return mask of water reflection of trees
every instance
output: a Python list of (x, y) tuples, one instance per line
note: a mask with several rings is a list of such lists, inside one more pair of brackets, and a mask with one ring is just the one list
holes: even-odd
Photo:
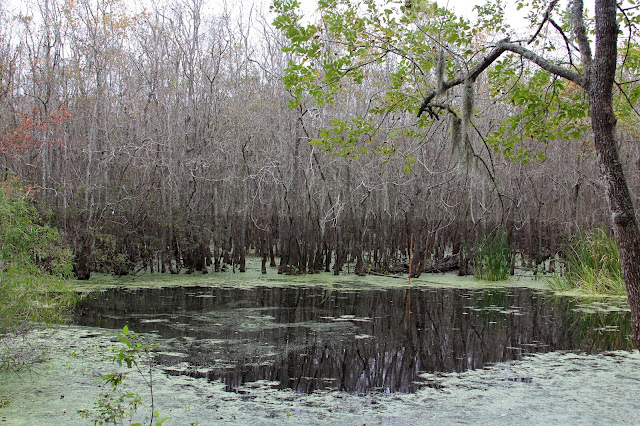
[[(520, 358), (523, 354), (561, 350), (593, 352), (618, 349), (631, 349), (629, 312), (583, 309), (575, 299), (550, 295), (528, 289), (485, 289), (481, 290), (435, 289), (409, 289), (343, 291), (314, 288), (257, 288), (246, 290), (223, 288), (173, 288), (131, 291), (119, 290), (105, 292), (95, 299), (81, 303), (82, 314), (77, 317), (78, 323), (118, 329), (127, 323), (137, 332), (156, 333), (173, 346), (171, 350), (185, 352), (189, 374), (204, 374), (213, 379), (221, 378), (231, 390), (246, 382), (261, 380), (279, 381), (281, 387), (306, 392), (326, 388), (357, 392), (376, 390), (390, 392), (409, 392), (422, 385), (417, 377), (420, 372), (446, 372), (480, 368), (492, 363)], [(166, 366), (185, 359), (158, 356), (159, 361)]]

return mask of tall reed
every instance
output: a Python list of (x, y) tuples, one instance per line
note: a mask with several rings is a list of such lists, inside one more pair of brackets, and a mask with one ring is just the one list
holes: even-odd
[(474, 276), (479, 279), (494, 281), (506, 280), (509, 275), (513, 258), (508, 237), (505, 231), (499, 231), (484, 238), (484, 239), (476, 249), (474, 260)]
[(586, 232), (579, 232), (569, 239), (563, 248), (561, 257), (565, 275), (552, 278), (548, 282), (552, 288), (561, 289), (568, 289), (577, 288), (590, 293), (611, 294), (625, 294), (625, 288), (620, 263), (619, 253), (615, 242), (605, 228), (599, 228)]

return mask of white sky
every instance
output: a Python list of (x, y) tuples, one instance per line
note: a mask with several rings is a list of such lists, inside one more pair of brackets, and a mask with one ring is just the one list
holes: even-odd
[[(225, 3), (233, 9), (242, 9), (247, 10), (252, 7), (256, 7), (261, 10), (260, 4), (267, 11), (272, 0), (204, 0), (205, 5), (204, 9), (218, 9), (222, 10)], [(469, 20), (474, 21), (476, 15), (473, 7), (478, 4), (483, 4), (488, 0), (435, 0), (441, 7), (445, 7), (457, 14), (461, 14)], [(506, 14), (512, 27), (517, 30), (523, 30), (527, 28), (530, 23), (524, 18), (527, 7), (520, 11), (516, 9), (517, 0), (502, 0), (506, 7)], [(31, 3), (32, 5), (41, 0), (0, 0), (0, 4), (4, 3), (4, 7), (10, 11), (24, 10), (25, 3)], [(302, 5), (302, 9), (310, 14), (314, 12), (317, 4), (317, 0), (300, 0)], [(588, 10), (590, 15), (593, 13), (595, 0), (583, 0)], [(135, 4), (139, 6), (143, 6), (148, 3), (152, 4), (155, 0), (136, 0)], [(558, 10), (566, 8), (568, 0), (562, 0), (558, 6)]]
[[(473, 8), (475, 5), (484, 4), (487, 0), (435, 0), (437, 4), (465, 17), (474, 22), (476, 14)], [(525, 29), (530, 23), (524, 18), (527, 12), (527, 8), (518, 11), (516, 7), (518, 1), (514, 0), (503, 0), (506, 10), (506, 14), (512, 27), (516, 29)], [(302, 4), (303, 10), (314, 11), (318, 0), (300, 0)], [(584, 3), (590, 14), (593, 14), (595, 0), (584, 0)], [(567, 7), (567, 0), (561, 0), (556, 10), (559, 11)], [(268, 2), (270, 0), (261, 0)]]
[[(457, 14), (461, 14), (467, 18), (472, 20), (476, 17), (473, 8), (475, 5), (484, 4), (487, 0), (435, 0), (438, 5), (453, 11)], [(520, 27), (527, 26), (528, 22), (524, 19), (527, 12), (526, 7), (519, 11), (516, 9), (517, 1), (513, 0), (502, 0), (506, 8), (506, 15), (509, 20), (513, 20), (510, 24), (516, 28)], [(594, 11), (595, 0), (583, 0), (589, 14), (592, 15)], [(567, 0), (562, 0), (557, 6), (556, 11), (560, 11), (567, 7)]]
[[(452, 11), (458, 15), (461, 15), (474, 22), (476, 17), (476, 12), (473, 8), (477, 5), (486, 3), (486, 0), (436, 0), (436, 3), (440, 6)], [(527, 12), (527, 8), (523, 8), (522, 10), (517, 10), (516, 5), (517, 2), (512, 0), (504, 0), (506, 10), (505, 14), (511, 26), (516, 29), (524, 29), (529, 25), (529, 21), (525, 19)]]
[(473, 8), (475, 5), (484, 3), (483, 1), (473, 0), (436, 0), (436, 2), (439, 6), (444, 7), (454, 12), (459, 15), (461, 14), (467, 18), (467, 19), (471, 19), (475, 17), (475, 12), (474, 14)]
[[(485, 3), (486, 0), (435, 0), (441, 7), (445, 7), (472, 20), (475, 16), (473, 9), (475, 5)], [(267, 0), (226, 0), (227, 5), (235, 7), (239, 6), (247, 9), (253, 5), (265, 4), (267, 9), (271, 1)], [(516, 0), (503, 0), (507, 10), (507, 16), (511, 17), (517, 20), (522, 19), (524, 15), (524, 11), (516, 11)], [(0, 3), (4, 3), (8, 10), (18, 10), (22, 8), (25, 0), (0, 0)], [(311, 11), (315, 10), (317, 0), (301, 0), (304, 9)], [(224, 0), (205, 0), (205, 3), (214, 8), (221, 5)], [(593, 6), (595, 0), (584, 0), (585, 4), (592, 14)], [(153, 0), (137, 0), (135, 3), (144, 5), (148, 2), (153, 4)], [(563, 0), (559, 6), (562, 8), (566, 7), (566, 0)]]

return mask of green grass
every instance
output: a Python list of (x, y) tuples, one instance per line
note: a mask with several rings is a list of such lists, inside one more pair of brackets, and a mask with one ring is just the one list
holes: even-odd
[(508, 279), (511, 270), (512, 254), (507, 235), (505, 232), (497, 232), (486, 237), (477, 248), (474, 259), (474, 276), (479, 279), (490, 281), (500, 281)]
[(613, 239), (604, 228), (599, 228), (586, 232), (580, 232), (575, 235), (564, 245), (562, 259), (564, 274), (547, 278), (547, 282), (552, 289), (559, 290), (566, 290), (577, 289), (588, 293), (621, 295), (625, 294), (625, 287), (622, 274), (617, 246)]

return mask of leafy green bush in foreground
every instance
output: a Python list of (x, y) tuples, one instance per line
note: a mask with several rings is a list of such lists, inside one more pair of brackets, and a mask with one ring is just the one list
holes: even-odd
[(49, 324), (59, 321), (70, 306), (71, 296), (65, 289), (64, 278), (70, 275), (72, 269), (71, 252), (62, 246), (61, 237), (58, 231), (42, 223), (30, 196), (32, 188), (27, 187), (14, 177), (0, 181), (0, 337), (7, 334), (26, 331), (35, 323), (45, 323)]

